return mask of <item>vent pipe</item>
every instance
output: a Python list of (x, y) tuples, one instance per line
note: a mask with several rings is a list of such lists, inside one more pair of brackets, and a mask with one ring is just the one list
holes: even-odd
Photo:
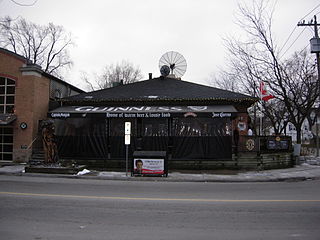
[(152, 78), (152, 73), (149, 73), (149, 80), (153, 79)]

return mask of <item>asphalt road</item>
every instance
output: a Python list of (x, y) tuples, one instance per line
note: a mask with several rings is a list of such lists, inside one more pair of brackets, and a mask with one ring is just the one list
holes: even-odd
[(119, 240), (132, 239), (198, 239), (294, 239), (320, 239), (320, 181), (289, 182), (271, 183), (190, 183), (122, 181), (28, 177), (1, 175), (0, 180), (0, 239), (10, 240), (29, 239), (72, 239), (115, 239)]

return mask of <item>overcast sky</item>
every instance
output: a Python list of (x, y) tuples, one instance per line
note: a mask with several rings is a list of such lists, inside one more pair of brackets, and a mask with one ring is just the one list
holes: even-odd
[[(182, 79), (196, 83), (205, 84), (211, 73), (215, 72), (225, 64), (226, 50), (223, 44), (223, 38), (229, 35), (240, 35), (241, 31), (234, 22), (238, 1), (234, 0), (95, 0), (88, 1), (72, 0), (39, 0), (31, 7), (23, 7), (16, 4), (11, 0), (0, 0), (0, 13), (2, 17), (8, 15), (14, 18), (21, 16), (32, 22), (45, 25), (51, 22), (57, 25), (62, 25), (68, 31), (72, 33), (76, 46), (71, 49), (71, 56), (75, 65), (67, 76), (67, 81), (84, 88), (85, 84), (80, 82), (80, 71), (85, 71), (89, 73), (100, 72), (105, 65), (127, 60), (140, 67), (146, 80), (150, 71), (156, 77), (160, 75), (158, 67), (158, 63), (161, 56), (168, 51), (177, 51), (185, 57), (188, 65), (187, 70)], [(279, 46), (283, 45), (299, 20), (306, 15), (319, 4), (319, 0), (277, 0), (274, 15), (274, 36)], [(287, 52), (287, 56), (307, 46), (310, 38), (314, 35), (312, 28), (308, 27)], [(303, 31), (303, 27), (297, 27), (283, 51), (285, 52), (298, 35)], [(316, 13), (320, 22), (320, 6), (305, 18), (309, 21)], [(35, 0), (13, 0), (16, 2), (26, 4), (33, 3)], [(245, 2), (251, 3), (253, 0), (246, 0)]]

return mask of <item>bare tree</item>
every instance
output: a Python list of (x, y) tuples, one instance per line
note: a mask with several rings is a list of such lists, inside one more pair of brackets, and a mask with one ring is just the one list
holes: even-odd
[(208, 80), (208, 83), (213, 86), (218, 88), (226, 90), (235, 92), (239, 92), (240, 91), (238, 83), (236, 80), (236, 77), (232, 74), (223, 70), (222, 70), (217, 74), (211, 74)]
[(13, 21), (9, 16), (0, 19), (0, 46), (23, 56), (28, 59), (33, 63), (41, 66), (45, 72), (61, 78), (61, 70), (72, 67), (72, 62), (69, 55), (68, 48), (74, 44), (69, 33), (67, 33), (62, 26), (58, 26), (50, 23), (46, 26), (39, 25), (29, 22), (23, 18), (19, 18)]
[(101, 74), (97, 74), (95, 73), (93, 77), (94, 81), (90, 81), (87, 73), (83, 72), (81, 77), (87, 84), (92, 91), (102, 89), (109, 88), (119, 84), (127, 84), (135, 82), (141, 80), (143, 76), (139, 67), (134, 66), (133, 64), (128, 61), (123, 61), (119, 64), (113, 65), (115, 64), (106, 65), (103, 70)]
[[(286, 125), (289, 121), (294, 125), (297, 131), (297, 142), (301, 144), (301, 127), (303, 122), (309, 114), (314, 103), (319, 94), (317, 84), (315, 80), (316, 70), (312, 59), (309, 54), (303, 51), (295, 53), (290, 59), (283, 61), (280, 59), (280, 55), (272, 35), (272, 18), (273, 10), (268, 1), (261, 0), (259, 1), (254, 1), (251, 6), (239, 4), (239, 15), (236, 23), (243, 29), (246, 36), (246, 40), (241, 40), (234, 38), (225, 39), (230, 58), (228, 68), (224, 71), (235, 78), (241, 91), (259, 97), (258, 88), (260, 81), (268, 82), (272, 93), (277, 99), (273, 104), (262, 104), (265, 115), (273, 125), (274, 131), (280, 134), (284, 129), (278, 124)], [(277, 111), (277, 106), (280, 111)]]

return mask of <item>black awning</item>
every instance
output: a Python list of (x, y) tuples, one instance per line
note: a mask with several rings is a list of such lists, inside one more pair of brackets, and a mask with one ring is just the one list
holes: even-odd
[(119, 107), (109, 106), (111, 107), (103, 106), (66, 106), (60, 107), (49, 112), (48, 116), (52, 118), (84, 117), (88, 115), (96, 115), (103, 116), (107, 118), (138, 117), (171, 117), (178, 114), (180, 115), (191, 116), (201, 114), (209, 115), (212, 117), (231, 117), (231, 113), (236, 113), (237, 111), (234, 106), (230, 105), (216, 105), (212, 106), (123, 106)]
[(7, 125), (13, 122), (17, 118), (16, 115), (12, 114), (0, 114), (0, 125)]

